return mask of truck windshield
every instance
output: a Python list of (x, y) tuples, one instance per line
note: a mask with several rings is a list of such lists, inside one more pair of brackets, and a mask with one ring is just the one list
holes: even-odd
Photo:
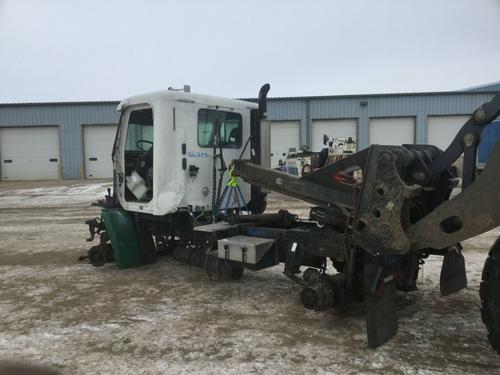
[(220, 133), (222, 147), (227, 148), (240, 148), (242, 143), (242, 117), (240, 113), (206, 109), (200, 109), (198, 112), (198, 143), (200, 147), (213, 147), (213, 142), (216, 120), (218, 118), (221, 124)]

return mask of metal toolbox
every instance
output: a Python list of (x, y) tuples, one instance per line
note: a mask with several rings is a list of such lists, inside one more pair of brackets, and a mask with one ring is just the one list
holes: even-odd
[(228, 260), (254, 265), (258, 263), (275, 243), (275, 240), (266, 238), (255, 237), (240, 235), (218, 240), (218, 258)]

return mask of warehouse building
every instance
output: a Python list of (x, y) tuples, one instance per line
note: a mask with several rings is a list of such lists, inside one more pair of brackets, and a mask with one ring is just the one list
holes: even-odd
[[(371, 144), (399, 144), (412, 143), (433, 144), (445, 149), (459, 129), (479, 105), (492, 99), (496, 91), (500, 90), (500, 83), (460, 91), (448, 92), (295, 97), (269, 98), (268, 116), (271, 121), (271, 162), (273, 167), (278, 165), (280, 159), (284, 159), (290, 148), (300, 149), (305, 146), (314, 151), (321, 151), (323, 135), (354, 137), (360, 150)], [(0, 104), (0, 180), (75, 179), (108, 178), (112, 176), (111, 149), (119, 120), (116, 101), (101, 102), (28, 103)], [(486, 156), (500, 133), (500, 124), (495, 128), (491, 126), (485, 130), (480, 152)]]

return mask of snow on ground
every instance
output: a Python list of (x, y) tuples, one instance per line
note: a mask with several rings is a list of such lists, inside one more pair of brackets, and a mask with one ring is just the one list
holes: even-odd
[[(87, 230), (83, 220), (98, 215), (98, 209), (89, 205), (91, 201), (102, 197), (109, 182), (78, 182), (60, 186), (24, 186), (18, 191), (13, 184), (6, 186), (0, 183), (0, 360), (16, 360), (48, 365), (66, 374), (189, 374), (193, 373), (232, 374), (332, 373), (339, 374), (500, 374), (500, 357), (489, 347), (479, 313), (480, 304), (478, 292), (482, 267), (489, 247), (500, 233), (498, 229), (463, 243), (468, 270), (469, 288), (454, 295), (443, 298), (439, 293), (439, 272), (442, 261), (436, 257), (428, 258), (419, 281), (419, 291), (399, 295), (399, 333), (389, 343), (375, 350), (367, 348), (362, 305), (344, 317), (331, 312), (318, 313), (304, 309), (298, 297), (301, 288), (284, 277), (281, 266), (257, 272), (247, 272), (239, 282), (213, 282), (201, 271), (181, 264), (170, 258), (163, 258), (157, 264), (129, 270), (118, 270), (111, 264), (97, 269), (75, 260), (91, 246), (85, 242)], [(286, 208), (302, 216), (307, 216), (307, 203), (272, 194), (269, 209)]]
[(108, 181), (104, 182), (92, 183), (81, 182), (67, 185), (55, 186), (48, 186), (19, 189), (7, 189), (0, 192), (0, 207), (25, 207), (65, 205), (69, 204), (73, 205), (75, 204), (90, 203), (98, 199), (102, 199), (106, 193), (106, 189), (112, 187), (112, 183)]

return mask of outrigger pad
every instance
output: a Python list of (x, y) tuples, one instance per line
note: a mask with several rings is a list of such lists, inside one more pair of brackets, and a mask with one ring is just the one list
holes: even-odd
[(372, 296), (368, 304), (367, 311), (367, 334), (368, 344), (370, 348), (375, 348), (385, 343), (397, 333), (398, 327), (396, 296), (396, 282), (394, 279), (383, 284), (383, 289), (381, 294), (377, 293)]
[(457, 292), (467, 287), (467, 281), (464, 257), (461, 252), (461, 246), (458, 245), (453, 248), (444, 256), (440, 277), (440, 293), (444, 296)]

